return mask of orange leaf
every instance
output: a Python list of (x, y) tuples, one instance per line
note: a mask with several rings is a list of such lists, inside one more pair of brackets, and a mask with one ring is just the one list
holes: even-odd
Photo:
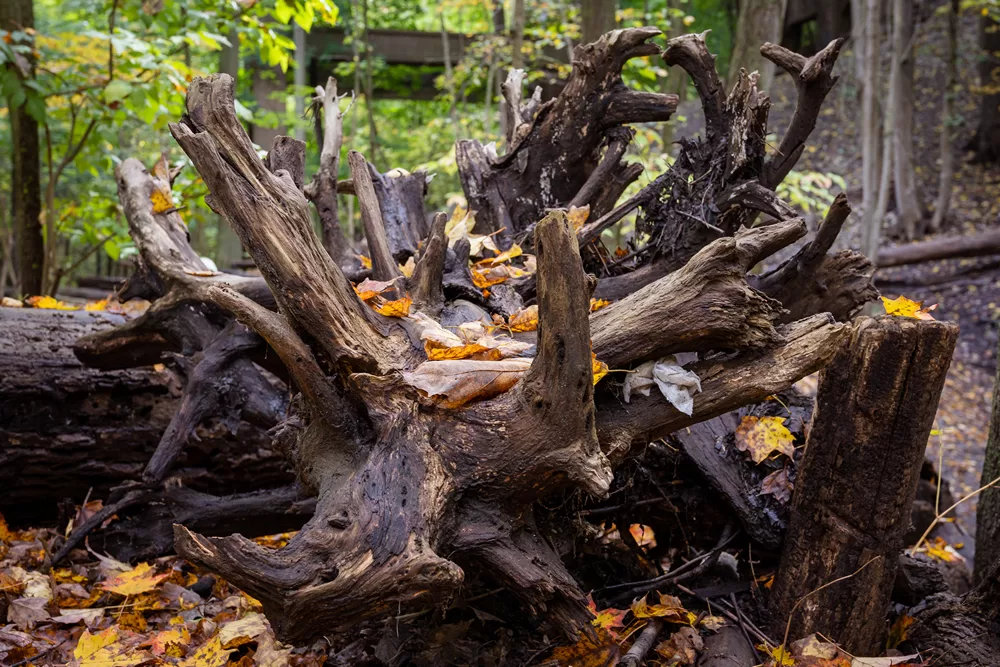
[(394, 286), (394, 283), (400, 278), (396, 278), (388, 281), (376, 281), (369, 279), (364, 279), (361, 283), (354, 287), (356, 294), (364, 301), (368, 301), (381, 294)]
[(488, 262), (493, 266), (506, 262), (523, 254), (521, 247), (515, 243), (507, 250), (499, 254), (495, 257), (489, 260), (483, 260)]
[(169, 192), (164, 193), (159, 189), (154, 189), (150, 197), (152, 204), (152, 212), (155, 214), (161, 214), (175, 207)]
[(481, 270), (474, 265), (471, 270), (473, 284), (480, 289), (485, 289), (494, 285), (505, 282), (510, 277), (504, 267), (486, 268)]
[(532, 305), (525, 308), (522, 308), (510, 316), (508, 324), (510, 331), (515, 332), (527, 332), (536, 330), (538, 326), (538, 305)]
[(572, 646), (555, 648), (550, 659), (561, 667), (606, 667), (618, 664), (621, 654), (621, 649), (615, 638), (608, 630), (598, 627), (595, 631), (596, 640), (590, 639), (586, 634), (581, 632), (580, 640)]
[(108, 299), (104, 299), (97, 301), (93, 301), (86, 303), (84, 307), (85, 311), (95, 312), (96, 311), (103, 311), (107, 310)]
[(637, 619), (650, 618), (660, 618), (667, 622), (686, 625), (692, 625), (698, 617), (684, 608), (680, 600), (674, 596), (658, 593), (659, 602), (655, 604), (648, 604), (646, 595), (632, 604), (631, 610)]
[(574, 230), (579, 232), (589, 216), (590, 210), (589, 204), (582, 207), (571, 206), (567, 214), (567, 219), (571, 224)]
[(372, 262), (370, 258), (366, 256), (362, 255), (357, 255), (358, 258), (364, 268), (368, 269), (372, 269)]
[(169, 576), (168, 574), (156, 575), (152, 566), (147, 563), (141, 563), (133, 569), (115, 576), (100, 585), (103, 589), (126, 596), (138, 594), (153, 590), (158, 584)]
[(492, 349), (476, 343), (451, 347), (445, 347), (436, 345), (429, 341), (425, 341), (425, 351), (430, 361), (458, 360), (472, 358), (498, 360), (503, 358), (499, 349)]
[(407, 295), (402, 298), (386, 302), (380, 305), (375, 306), (374, 309), (380, 314), (387, 317), (405, 318), (409, 313), (410, 307), (412, 303), (412, 299)]
[(736, 446), (740, 451), (749, 452), (753, 461), (758, 464), (776, 452), (780, 453), (792, 458), (794, 454), (793, 443), (794, 437), (784, 425), (785, 419), (781, 417), (765, 416), (766, 417), (744, 416), (736, 431)]
[(592, 366), (593, 384), (596, 385), (609, 371), (607, 364), (597, 359), (595, 354), (592, 351)]
[(50, 296), (34, 296), (27, 299), (27, 303), (34, 308), (43, 309), (66, 310), (70, 311), (79, 309), (78, 307), (69, 305)]
[(611, 304), (611, 301), (608, 300), (591, 298), (590, 305), (590, 312), (595, 312)]
[(919, 302), (913, 301), (903, 296), (893, 299), (889, 299), (881, 296), (887, 315), (896, 316), (927, 320), (935, 320), (929, 313), (937, 308), (937, 304), (922, 309), (923, 302)]

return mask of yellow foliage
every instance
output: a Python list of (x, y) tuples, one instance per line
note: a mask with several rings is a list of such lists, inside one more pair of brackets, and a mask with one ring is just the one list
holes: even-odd
[(924, 309), (923, 302), (915, 302), (903, 296), (894, 299), (890, 299), (881, 296), (887, 315), (896, 316), (927, 320), (935, 320), (929, 313), (937, 307), (937, 303)]
[(596, 385), (609, 371), (607, 364), (597, 359), (595, 354), (592, 351), (592, 364), (593, 384)]
[(412, 303), (412, 299), (407, 295), (402, 298), (390, 301), (375, 306), (374, 309), (380, 314), (387, 317), (405, 318), (409, 313), (410, 307)]
[(538, 305), (533, 305), (521, 309), (511, 315), (508, 322), (508, 327), (511, 332), (527, 332), (536, 330), (538, 326)]
[(792, 458), (794, 454), (793, 442), (794, 437), (784, 424), (785, 418), (769, 416), (765, 417), (745, 416), (741, 421), (736, 431), (736, 446), (740, 451), (749, 452), (753, 461), (758, 464), (776, 452), (780, 453)]
[(156, 575), (152, 566), (147, 563), (141, 563), (133, 569), (122, 573), (102, 583), (101, 587), (108, 591), (127, 596), (140, 594), (153, 590), (161, 582), (169, 576), (168, 574)]
[(570, 223), (575, 231), (579, 231), (587, 220), (590, 212), (590, 205), (586, 205), (582, 207), (570, 207), (570, 208), (567, 214), (567, 219)]
[(79, 309), (78, 307), (69, 305), (50, 296), (35, 296), (27, 299), (27, 303), (34, 308), (43, 309), (65, 310), (70, 311)]

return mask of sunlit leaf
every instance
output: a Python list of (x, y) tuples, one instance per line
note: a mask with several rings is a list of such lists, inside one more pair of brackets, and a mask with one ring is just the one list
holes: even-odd
[(156, 575), (153, 567), (147, 563), (141, 563), (134, 568), (126, 572), (121, 573), (102, 583), (101, 587), (108, 591), (127, 596), (143, 593), (152, 590), (170, 575), (166, 574)]
[(759, 463), (776, 453), (784, 454), (790, 458), (794, 457), (794, 437), (784, 424), (785, 419), (781, 417), (765, 416), (766, 417), (744, 416), (735, 432), (737, 449), (744, 452), (749, 452), (753, 461)]

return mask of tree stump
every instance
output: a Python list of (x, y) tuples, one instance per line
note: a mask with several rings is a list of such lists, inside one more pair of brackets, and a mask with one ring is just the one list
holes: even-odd
[[(787, 618), (792, 614), (791, 637), (800, 637), (819, 631), (840, 643), (847, 651), (859, 655), (876, 655), (885, 644), (887, 609), (897, 570), (897, 560), (904, 543), (927, 440), (958, 333), (957, 326), (939, 322), (890, 317), (860, 320), (851, 336), (844, 341), (821, 377), (817, 400), (793, 498), (792, 513), (781, 562), (773, 587), (771, 601), (777, 632), (783, 633)], [(821, 586), (843, 577), (850, 577), (819, 590)]]

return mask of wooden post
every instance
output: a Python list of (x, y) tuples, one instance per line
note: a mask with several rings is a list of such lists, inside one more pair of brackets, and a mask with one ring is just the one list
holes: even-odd
[[(875, 655), (885, 646), (886, 613), (914, 497), (927, 440), (956, 341), (959, 327), (946, 323), (887, 316), (878, 319), (862, 318), (821, 376), (816, 406), (795, 485), (791, 517), (779, 570), (774, 582), (771, 601), (777, 634), (783, 634), (788, 617), (793, 616), (789, 640), (818, 631), (838, 641), (845, 650), (858, 655)], [(820, 587), (842, 577), (850, 577), (818, 591)]]

